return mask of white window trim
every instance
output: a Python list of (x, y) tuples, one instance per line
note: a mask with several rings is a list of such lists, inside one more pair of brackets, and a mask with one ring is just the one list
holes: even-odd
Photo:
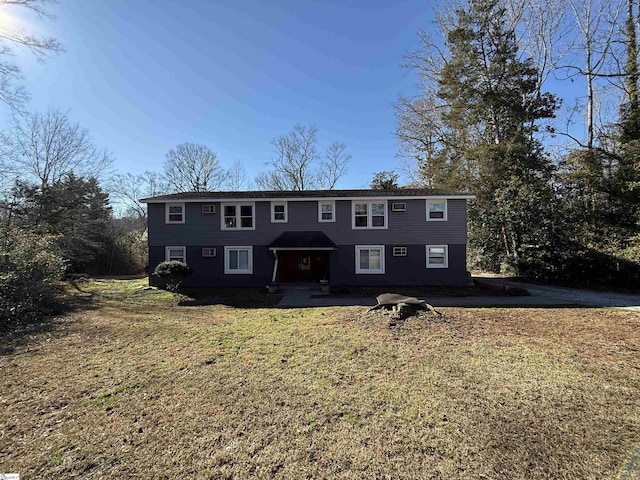
[[(335, 201), (331, 200), (324, 201), (320, 200), (322, 201), (318, 201), (318, 222), (324, 223), (335, 222), (336, 220)], [(332, 205), (332, 219), (328, 220), (322, 218), (322, 205)]]
[[(216, 213), (216, 205), (214, 204), (208, 203), (210, 204), (204, 204), (201, 206), (201, 210), (202, 214), (207, 214), (207, 215)], [(208, 210), (210, 211), (205, 211)]]
[(186, 247), (184, 246), (166, 246), (165, 249), (165, 261), (170, 261), (169, 255), (169, 251), (172, 249), (181, 249), (183, 252), (183, 263), (187, 263), (186, 252)]
[[(388, 211), (388, 204), (387, 200), (375, 200), (373, 201), (352, 201), (352, 229), (362, 230), (371, 229), (388, 229), (388, 222), (389, 218)], [(371, 204), (384, 204), (384, 226), (372, 226), (372, 211)], [(356, 204), (368, 204), (367, 213), (367, 226), (356, 226), (356, 222), (355, 207)]]
[[(448, 268), (448, 245), (426, 245), (426, 268), (430, 269), (433, 268)], [(429, 248), (444, 248), (444, 264), (430, 264), (429, 259)]]
[[(242, 230), (255, 230), (256, 218), (256, 211), (255, 202), (240, 202), (236, 203), (228, 202), (220, 204), (221, 214), (220, 212), (221, 222), (221, 230), (231, 231)], [(241, 223), (241, 217), (240, 212), (242, 206), (252, 206), (252, 227), (243, 227), (239, 226)], [(225, 206), (236, 206), (236, 227), (232, 228), (225, 225)]]
[[(445, 198), (433, 198), (426, 200), (426, 221), (447, 221), (448, 209), (448, 200)], [(430, 218), (429, 213), (429, 205), (433, 203), (444, 203), (444, 207), (443, 218)]]
[[(253, 246), (224, 246), (224, 274), (253, 274)], [(246, 270), (230, 269), (229, 264), (229, 252), (232, 250), (249, 250), (248, 261), (248, 269)]]
[[(184, 224), (185, 222), (186, 212), (185, 203), (177, 203), (173, 202), (175, 203), (166, 203), (165, 206), (165, 223), (168, 224)], [(180, 221), (171, 221), (170, 218), (170, 207), (175, 207), (173, 206), (177, 206), (181, 207), (182, 211), (182, 220)]]
[[(392, 202), (392, 211), (397, 212), (405, 212), (406, 210), (406, 202)], [(398, 207), (395, 206), (398, 205)], [(402, 207), (399, 206), (401, 205)]]
[[(271, 223), (287, 223), (288, 221), (288, 202), (278, 202), (272, 201), (271, 204)], [(277, 206), (282, 205), (284, 206), (284, 220), (279, 220), (275, 219), (275, 206), (279, 205)]]
[[(385, 274), (385, 245), (355, 245), (355, 268), (356, 274)], [(360, 269), (360, 260), (359, 255), (361, 250), (370, 250), (373, 249), (380, 249), (381, 268), (377, 270), (369, 269)]]

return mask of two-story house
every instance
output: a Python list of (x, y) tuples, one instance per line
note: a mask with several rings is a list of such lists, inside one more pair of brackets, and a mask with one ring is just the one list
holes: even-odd
[(273, 283), (329, 281), (332, 286), (399, 285), (462, 285), (466, 283), (467, 201), (474, 196), (427, 189), (397, 189), (389, 190), (267, 191), (178, 193), (142, 199), (148, 204), (149, 274), (159, 263), (165, 260), (182, 260), (193, 268), (193, 274), (185, 282), (185, 286), (263, 286)]

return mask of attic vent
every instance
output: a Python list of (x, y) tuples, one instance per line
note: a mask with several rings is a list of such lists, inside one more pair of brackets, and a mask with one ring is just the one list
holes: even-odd
[(202, 249), (202, 256), (205, 257), (216, 257), (216, 248), (210, 247), (205, 247), (203, 248)]
[(406, 211), (406, 203), (392, 203), (392, 211)]

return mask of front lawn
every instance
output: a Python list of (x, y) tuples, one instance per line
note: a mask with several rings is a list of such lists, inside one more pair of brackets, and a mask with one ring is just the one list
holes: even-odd
[(207, 306), (176, 306), (169, 293), (137, 289), (144, 280), (110, 280), (87, 282), (69, 291), (83, 306), (75, 312), (55, 321), (51, 329), (14, 340), (6, 334), (0, 353), (0, 472), (19, 472), (22, 478), (132, 478), (155, 479), (195, 478), (494, 479), (640, 479), (640, 314), (608, 309), (442, 309), (443, 319), (412, 319), (391, 329), (384, 314), (367, 314), (364, 307), (285, 309), (262, 307), (262, 300)]

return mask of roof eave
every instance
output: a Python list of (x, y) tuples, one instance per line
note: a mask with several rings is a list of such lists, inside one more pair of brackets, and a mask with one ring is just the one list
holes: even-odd
[(304, 201), (319, 201), (330, 200), (334, 201), (353, 200), (371, 201), (380, 200), (415, 200), (440, 199), (463, 200), (473, 200), (477, 196), (468, 194), (452, 195), (435, 194), (433, 195), (418, 195), (396, 196), (389, 195), (385, 196), (347, 196), (335, 197), (331, 196), (325, 197), (313, 197), (309, 196), (293, 197), (246, 197), (224, 198), (208, 198), (204, 197), (188, 198), (146, 198), (138, 200), (142, 203), (201, 203), (217, 203), (250, 202), (279, 201), (279, 202)]

